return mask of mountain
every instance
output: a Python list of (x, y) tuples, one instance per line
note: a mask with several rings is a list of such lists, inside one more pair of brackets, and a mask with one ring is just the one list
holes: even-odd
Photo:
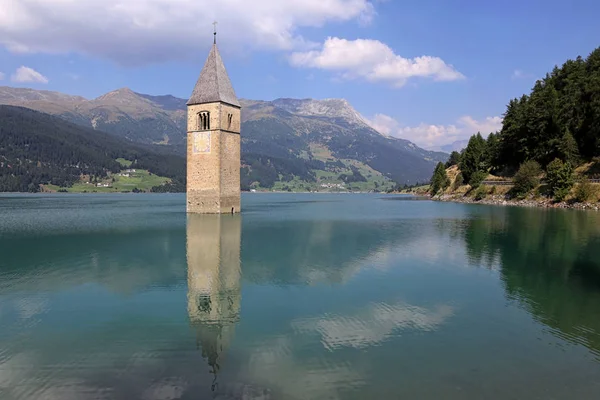
[(426, 171), (432, 171), (436, 162), (447, 160), (447, 154), (426, 151), (406, 140), (384, 136), (369, 126), (360, 115), (344, 99), (312, 100), (279, 99), (271, 101), (242, 100), (242, 120), (243, 154), (246, 161), (262, 158), (276, 164), (281, 160), (304, 160), (309, 168), (336, 174), (336, 170), (332, 163), (342, 162), (345, 166), (355, 162), (357, 167), (369, 168), (398, 183), (413, 183), (427, 180)]
[[(427, 181), (431, 175), (436, 163), (447, 159), (448, 154), (423, 150), (407, 140), (384, 136), (375, 131), (347, 101), (342, 99), (279, 99), (272, 101), (242, 100), (242, 155), (243, 161), (242, 180), (244, 188), (256, 187), (286, 189), (315, 189), (324, 185), (339, 185), (362, 190), (381, 189), (380, 185), (389, 186), (396, 182), (401, 184)], [(139, 143), (168, 145), (183, 155), (185, 151), (186, 129), (186, 100), (167, 95), (155, 96), (140, 94), (126, 88), (117, 90), (91, 100), (59, 93), (4, 87), (0, 87), (0, 104), (19, 105), (55, 115), (74, 123), (105, 132)]]
[(79, 181), (83, 175), (101, 179), (120, 171), (123, 167), (116, 159), (131, 160), (135, 168), (147, 170), (156, 175), (171, 178), (174, 186), (184, 187), (185, 179), (185, 160), (180, 156), (172, 154), (167, 149), (155, 146), (138, 145), (117, 137), (67, 122), (60, 118), (21, 107), (0, 105), (0, 191), (38, 191), (41, 184), (50, 184), (61, 187), (68, 187)]
[(298, 116), (315, 117), (323, 117), (346, 122), (351, 125), (360, 126), (368, 125), (363, 117), (344, 99), (326, 99), (322, 100), (304, 99), (294, 99), (283, 98), (272, 101), (273, 105)]
[(82, 97), (65, 95), (61, 93), (18, 88), (0, 87), (0, 104), (21, 106), (58, 116), (76, 124), (113, 134), (127, 139), (131, 141), (149, 144), (171, 144), (180, 145), (185, 142), (185, 108), (178, 107), (180, 99), (176, 99), (169, 96), (148, 96), (140, 95), (126, 88), (113, 91), (92, 100), (88, 100)]

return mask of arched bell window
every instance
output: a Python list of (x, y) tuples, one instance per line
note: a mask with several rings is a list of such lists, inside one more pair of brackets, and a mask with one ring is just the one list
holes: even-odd
[(197, 114), (197, 130), (210, 130), (210, 113), (207, 111), (202, 111)]

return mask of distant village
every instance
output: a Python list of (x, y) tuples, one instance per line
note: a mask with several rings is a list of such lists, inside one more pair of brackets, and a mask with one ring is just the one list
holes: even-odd
[[(115, 176), (126, 177), (128, 178), (131, 177), (131, 174), (136, 173), (136, 169), (127, 169), (119, 173), (115, 174)], [(109, 188), (113, 187), (111, 182), (110, 182), (98, 182), (95, 187)], [(90, 182), (85, 182), (86, 184), (90, 184)]]

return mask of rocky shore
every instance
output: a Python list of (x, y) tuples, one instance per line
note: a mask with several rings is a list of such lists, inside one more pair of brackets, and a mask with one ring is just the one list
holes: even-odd
[(508, 198), (504, 195), (489, 195), (485, 198), (477, 201), (473, 198), (468, 196), (445, 194), (440, 196), (436, 196), (432, 198), (433, 200), (451, 202), (456, 202), (474, 204), (482, 204), (504, 206), (540, 207), (545, 208), (579, 209), (586, 210), (600, 210), (600, 203), (585, 203), (563, 202), (555, 202), (550, 199), (544, 197), (520, 199), (512, 199)]

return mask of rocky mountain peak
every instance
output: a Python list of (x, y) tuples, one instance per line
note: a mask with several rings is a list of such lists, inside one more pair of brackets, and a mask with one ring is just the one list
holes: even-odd
[(291, 113), (304, 116), (324, 117), (333, 118), (344, 118), (349, 124), (364, 125), (368, 125), (364, 119), (350, 104), (347, 100), (338, 98), (332, 98), (320, 100), (308, 99), (293, 99), (284, 98), (274, 100), (273, 104), (278, 107), (282, 108)]

